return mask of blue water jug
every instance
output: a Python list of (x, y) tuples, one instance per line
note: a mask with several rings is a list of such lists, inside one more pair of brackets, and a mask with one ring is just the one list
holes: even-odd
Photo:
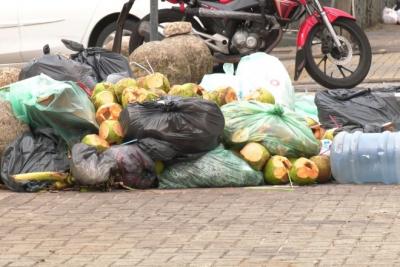
[(332, 173), (335, 179), (340, 183), (355, 183), (360, 184), (371, 183), (400, 184), (400, 132), (392, 133), (393, 132), (375, 133), (364, 133), (360, 132), (352, 133), (342, 132), (335, 137), (331, 150), (331, 161)]

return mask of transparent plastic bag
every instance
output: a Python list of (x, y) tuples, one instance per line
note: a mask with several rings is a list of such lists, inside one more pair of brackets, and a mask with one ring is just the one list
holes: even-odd
[(101, 153), (97, 152), (96, 148), (80, 143), (73, 146), (71, 153), (71, 157), (70, 164), (71, 172), (76, 182), (81, 185), (98, 185), (107, 182), (111, 176), (111, 172), (117, 165), (116, 161), (112, 155), (108, 153)]
[(253, 101), (241, 101), (223, 106), (222, 109), (225, 119), (224, 139), (228, 144), (233, 146), (242, 145), (251, 142), (260, 142), (268, 149), (271, 154), (292, 157), (299, 157), (303, 156), (308, 157), (318, 155), (320, 151), (320, 143), (314, 136), (311, 130), (308, 126), (304, 118), (296, 114), (283, 106), (266, 104)]
[(312, 118), (314, 120), (318, 122), (319, 121), (318, 114), (318, 109), (314, 101), (315, 100), (315, 96), (314, 94), (302, 93), (298, 93), (296, 94), (295, 107), (295, 112), (300, 115), (306, 117)]
[(85, 92), (73, 82), (63, 82), (54, 80), (44, 74), (9, 85), (8, 91), (1, 95), (11, 103), (14, 114), (20, 120), (28, 124), (34, 128), (41, 127), (51, 127), (70, 145), (79, 142), (84, 135), (98, 132), (98, 127), (95, 117), (95, 110), (93, 105)]
[(259, 88), (265, 88), (274, 95), (276, 103), (287, 107), (294, 110), (295, 106), (295, 92), (289, 75), (283, 64), (281, 63), (279, 59), (262, 52), (259, 52), (242, 58), (239, 63), (236, 73), (236, 77), (240, 84), (240, 94), (246, 96), (250, 94), (255, 90)]
[(203, 78), (200, 85), (202, 87), (206, 90), (209, 91), (213, 91), (221, 87), (229, 87), (234, 88), (240, 100), (244, 97), (240, 92), (239, 90), (240, 88), (240, 84), (238, 80), (235, 76), (234, 65), (230, 63), (226, 63), (223, 68), (225, 73), (218, 73), (206, 75)]
[(175, 164), (165, 169), (159, 178), (160, 188), (167, 189), (196, 188), (233, 187), (256, 186), (263, 184), (263, 177), (262, 173), (254, 170), (244, 161), (229, 150), (225, 150), (221, 144), (220, 146), (198, 159), (193, 161), (184, 162)]

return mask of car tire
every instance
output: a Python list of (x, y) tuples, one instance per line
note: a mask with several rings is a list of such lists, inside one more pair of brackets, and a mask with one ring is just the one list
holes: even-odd
[[(107, 38), (111, 34), (116, 31), (116, 21), (105, 26), (102, 31), (101, 30), (95, 39), (94, 43), (96, 47), (103, 47)], [(124, 30), (132, 31), (133, 28), (137, 27), (136, 25), (138, 22), (134, 20), (130, 19), (127, 19), (124, 25)]]

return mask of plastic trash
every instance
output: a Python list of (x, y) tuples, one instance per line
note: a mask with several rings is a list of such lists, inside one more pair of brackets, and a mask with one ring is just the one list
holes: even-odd
[(125, 139), (128, 141), (136, 139), (152, 138), (166, 142), (180, 155), (190, 154), (205, 153), (217, 147), (224, 128), (224, 118), (220, 109), (213, 103), (202, 99), (196, 98), (165, 97), (161, 100), (156, 102), (148, 102), (141, 104), (130, 104), (120, 115), (120, 122), (124, 132)]
[(397, 24), (399, 19), (396, 10), (395, 10), (391, 8), (385, 7), (383, 10), (382, 15), (382, 19), (385, 25), (386, 24)]
[(114, 84), (118, 83), (121, 80), (125, 78), (129, 78), (130, 77), (128, 72), (122, 72), (120, 73), (116, 73), (108, 75), (106, 81), (107, 82)]
[(278, 105), (263, 104), (255, 101), (242, 101), (225, 105), (221, 108), (225, 118), (224, 140), (231, 146), (240, 146), (250, 142), (261, 142), (268, 150), (271, 154), (292, 157), (311, 157), (319, 154), (320, 150), (320, 143), (314, 136), (303, 117), (296, 114), (288, 109)]
[(71, 55), (71, 59), (80, 63), (86, 64), (90, 66), (93, 70), (95, 74), (94, 78), (99, 82), (105, 81), (110, 74), (127, 72), (130, 78), (133, 74), (129, 65), (128, 59), (121, 55), (99, 47), (84, 48), (84, 45), (68, 40), (61, 40), (67, 48), (78, 53)]
[(223, 187), (234, 187), (255, 186), (262, 185), (264, 180), (262, 173), (254, 170), (243, 160), (237, 156), (230, 150), (225, 150), (222, 145), (198, 159), (193, 161), (178, 163), (166, 168), (159, 178), (160, 182), (160, 188), (167, 189), (196, 188)]
[(67, 58), (61, 55), (55, 55), (45, 54), (39, 58), (35, 59), (31, 61), (21, 69), (19, 76), (19, 80), (22, 80), (37, 76), (37, 75), (44, 74), (56, 80), (61, 81), (68, 81), (81, 82), (89, 88), (94, 88), (97, 82), (97, 81), (94, 77), (94, 73), (92, 68), (88, 65), (77, 62)]
[(55, 129), (56, 133), (62, 137), (71, 146), (75, 143), (79, 142), (85, 135), (98, 132), (98, 126), (95, 117), (95, 112), (94, 107), (87, 95), (82, 89), (73, 82), (63, 82), (54, 80), (47, 76), (42, 74), (42, 75), (21, 81), (10, 85), (7, 92), (3, 93), (3, 97), (11, 103), (13, 111), (17, 118), (34, 128), (43, 127), (50, 127)]
[(368, 132), (380, 132), (384, 131), (384, 124), (393, 123), (396, 130), (400, 129), (400, 105), (393, 93), (383, 96), (381, 92), (374, 93), (369, 89), (364, 89), (360, 90), (356, 89), (340, 89), (334, 90), (321, 91), (316, 94), (315, 101), (318, 108), (319, 120), (325, 129), (339, 128), (351, 132), (359, 131)]
[(103, 152), (96, 151), (96, 148), (88, 146), (84, 144), (77, 144), (72, 148), (71, 172), (75, 180), (78, 184), (91, 186), (98, 185), (109, 181), (112, 176), (116, 182), (121, 182), (126, 186), (141, 189), (155, 188), (158, 184), (157, 176), (155, 172), (155, 164), (152, 159), (141, 150), (136, 144), (132, 145), (122, 145), (114, 146)]
[(126, 186), (138, 189), (148, 189), (153, 188), (158, 186), (158, 181), (157, 176), (155, 170), (155, 164), (151, 158), (147, 155), (135, 144), (133, 145), (125, 145), (113, 146), (104, 153), (112, 156), (116, 162), (117, 166), (117, 171), (119, 179), (115, 180), (120, 181)]
[(208, 91), (213, 91), (219, 88), (228, 87), (234, 88), (237, 94), (240, 99), (243, 99), (244, 97), (243, 93), (240, 92), (240, 84), (239, 80), (235, 77), (235, 74), (234, 65), (230, 63), (223, 64), (225, 73), (217, 73), (205, 75), (202, 80), (200, 84), (201, 87)]
[(152, 138), (146, 138), (138, 141), (137, 143), (140, 148), (152, 159), (156, 161), (161, 161), (167, 164), (175, 163), (177, 162), (194, 160), (199, 158), (205, 154), (204, 152), (194, 154), (184, 153), (175, 150), (172, 144), (168, 142), (159, 140)]
[(314, 120), (318, 122), (319, 121), (318, 114), (318, 109), (314, 102), (315, 98), (315, 94), (301, 93), (296, 93), (295, 108), (295, 112), (300, 115), (306, 117), (311, 118)]
[(400, 184), (400, 146), (400, 132), (393, 133), (389, 132), (379, 133), (364, 133), (358, 132), (352, 133), (342, 132), (335, 137), (331, 151), (331, 165), (334, 178), (340, 183), (353, 183), (360, 184), (373, 183), (396, 184)]
[(245, 96), (249, 95), (253, 91), (259, 88), (265, 88), (274, 95), (276, 103), (287, 107), (294, 110), (295, 106), (295, 92), (289, 75), (285, 67), (279, 59), (262, 52), (258, 52), (242, 58), (239, 63), (236, 73), (236, 77), (239, 81), (241, 94)]
[(76, 183), (82, 185), (98, 185), (106, 182), (110, 179), (111, 175), (111, 171), (116, 167), (116, 162), (114, 158), (111, 154), (105, 153), (98, 153), (96, 148), (80, 143), (73, 146), (71, 154), (70, 167), (71, 165), (71, 173), (74, 178)]
[(17, 182), (10, 176), (18, 174), (37, 172), (65, 172), (69, 170), (69, 163), (67, 155), (67, 147), (64, 141), (58, 136), (56, 134), (53, 129), (48, 128), (38, 129), (32, 133), (28, 131), (18, 138), (5, 149), (1, 162), (1, 179), (10, 190), (21, 192), (33, 192), (41, 190), (45, 188), (49, 185), (49, 182), (33, 182), (23, 183)]
[(400, 9), (399, 9), (397, 10), (396, 11), (397, 17), (398, 21), (397, 19), (397, 24), (400, 24)]

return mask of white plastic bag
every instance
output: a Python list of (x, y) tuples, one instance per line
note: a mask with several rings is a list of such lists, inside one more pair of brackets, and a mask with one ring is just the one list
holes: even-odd
[(395, 12), (397, 13), (398, 21), (397, 23), (400, 24), (400, 9), (399, 9)]
[(382, 19), (385, 24), (397, 24), (398, 20), (398, 16), (397, 12), (393, 9), (386, 7), (385, 7), (383, 11)]
[(274, 95), (276, 103), (283, 105), (290, 109), (294, 110), (295, 106), (295, 91), (288, 73), (286, 69), (279, 59), (262, 52), (259, 52), (242, 58), (238, 66), (236, 73), (236, 77), (239, 81), (240, 85), (240, 94), (244, 96), (248, 95), (253, 91), (259, 88), (265, 88)]
[(230, 87), (234, 89), (238, 95), (239, 98), (241, 98), (239, 93), (240, 85), (239, 81), (237, 79), (234, 74), (234, 65), (230, 63), (226, 63), (225, 65), (224, 63), (224, 69), (225, 73), (218, 73), (206, 75), (204, 76), (200, 85), (202, 87), (207, 91), (211, 91), (215, 90), (220, 87)]

